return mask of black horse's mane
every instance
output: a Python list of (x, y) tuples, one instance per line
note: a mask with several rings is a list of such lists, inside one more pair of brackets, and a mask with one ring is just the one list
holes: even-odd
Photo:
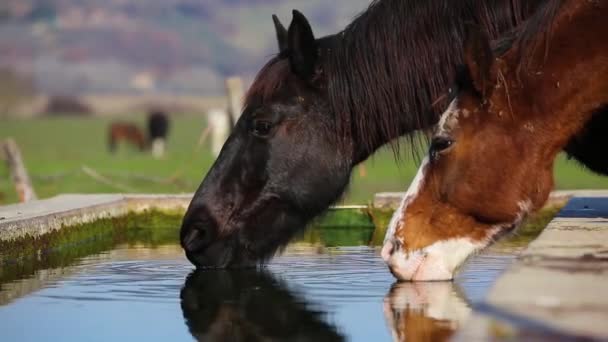
[(468, 25), (472, 23), (480, 27), (491, 39), (495, 39), (522, 23), (538, 6), (540, 0), (425, 0), (377, 0), (345, 29), (326, 61), (324, 72), (334, 76), (329, 78), (329, 101), (337, 118), (339, 135), (352, 137), (370, 151), (376, 148), (379, 141), (390, 141), (403, 133), (428, 128), (436, 122), (448, 103), (447, 90), (454, 81), (458, 67), (463, 64), (464, 46)]
[(532, 63), (536, 54), (539, 49), (543, 48), (543, 55), (546, 59), (548, 53), (553, 23), (564, 0), (548, 0), (541, 5), (537, 10), (534, 15), (522, 24), (501, 37), (494, 42), (494, 55), (501, 56), (507, 53), (507, 52), (515, 47), (518, 60), (516, 73), (531, 72)]
[[(483, 29), (490, 39), (497, 39), (516, 28), (540, 6), (546, 9), (546, 2), (554, 3), (562, 0), (376, 0), (340, 33), (325, 39), (321, 61), (321, 68), (327, 80), (327, 93), (332, 112), (336, 117), (337, 131), (342, 141), (354, 141), (360, 144), (359, 148), (369, 152), (407, 132), (412, 132), (430, 127), (435, 123), (449, 102), (448, 89), (454, 83), (458, 68), (463, 65), (464, 45), (468, 24), (473, 24)], [(293, 77), (286, 56), (282, 53), (269, 61), (261, 70), (249, 91), (246, 101), (246, 105), (257, 99), (269, 99)], [(541, 24), (529, 24), (530, 30), (542, 28)]]

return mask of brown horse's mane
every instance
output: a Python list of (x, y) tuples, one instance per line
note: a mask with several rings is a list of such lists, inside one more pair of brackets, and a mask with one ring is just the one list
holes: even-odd
[[(329, 105), (336, 118), (337, 131), (342, 141), (355, 141), (370, 153), (381, 145), (409, 132), (430, 127), (437, 121), (450, 99), (445, 95), (450, 85), (454, 83), (458, 68), (463, 65), (464, 43), (468, 23), (474, 23), (483, 29), (491, 39), (496, 39), (523, 22), (541, 3), (555, 0), (461, 0), (376, 0), (339, 34), (326, 38), (321, 56), (321, 68), (326, 79)], [(260, 100), (265, 101), (273, 97), (278, 90), (287, 85), (292, 74), (286, 54), (282, 53), (272, 58), (261, 70), (249, 91), (245, 102), (246, 106)]]

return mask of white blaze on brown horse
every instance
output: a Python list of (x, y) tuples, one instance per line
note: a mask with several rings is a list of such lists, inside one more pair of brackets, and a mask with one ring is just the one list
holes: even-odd
[(553, 187), (553, 167), (556, 156), (594, 117), (608, 113), (608, 30), (605, 21), (608, 16), (608, 1), (563, 0), (549, 2), (519, 30), (518, 35), (507, 52), (496, 58), (485, 35), (473, 30), (466, 43), (465, 58), (468, 75), (464, 77), (456, 98), (445, 113), (434, 134), (429, 154), (402, 205), (391, 222), (382, 253), (392, 272), (399, 280), (412, 281), (450, 280), (468, 257), (517, 227), (528, 214), (541, 208), (546, 201)]

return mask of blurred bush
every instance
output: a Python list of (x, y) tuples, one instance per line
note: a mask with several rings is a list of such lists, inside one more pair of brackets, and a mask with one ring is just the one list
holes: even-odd
[(49, 98), (49, 99), (45, 109), (44, 110), (44, 114), (52, 116), (66, 115), (73, 116), (89, 116), (93, 114), (93, 111), (90, 106), (87, 105), (77, 98), (72, 96), (53, 96)]

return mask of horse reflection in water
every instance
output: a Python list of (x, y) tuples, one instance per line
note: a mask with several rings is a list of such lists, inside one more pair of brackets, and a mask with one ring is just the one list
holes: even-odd
[[(188, 276), (181, 292), (181, 306), (188, 329), (194, 338), (199, 341), (344, 341), (348, 338), (341, 334), (348, 327), (338, 327), (328, 322), (339, 321), (330, 317), (330, 313), (325, 313), (301, 294), (290, 290), (288, 284), (263, 270), (252, 269), (241, 271), (195, 271)], [(384, 317), (395, 341), (443, 341), (449, 339), (464, 323), (471, 314), (470, 306), (455, 283), (397, 283), (392, 286), (384, 298)], [(378, 314), (382, 315), (381, 294), (378, 298)]]
[(392, 331), (393, 339), (397, 341), (445, 341), (451, 338), (456, 330), (462, 327), (471, 314), (471, 309), (455, 283), (441, 283), (395, 283), (385, 298), (384, 311), (387, 322)]
[(240, 272), (226, 271), (196, 271), (189, 275), (181, 292), (181, 306), (185, 320), (191, 334), (197, 341), (346, 341), (345, 337), (339, 334), (336, 327), (324, 321), (324, 313), (312, 309), (305, 299), (290, 291), (283, 282), (266, 272), (252, 269)]

